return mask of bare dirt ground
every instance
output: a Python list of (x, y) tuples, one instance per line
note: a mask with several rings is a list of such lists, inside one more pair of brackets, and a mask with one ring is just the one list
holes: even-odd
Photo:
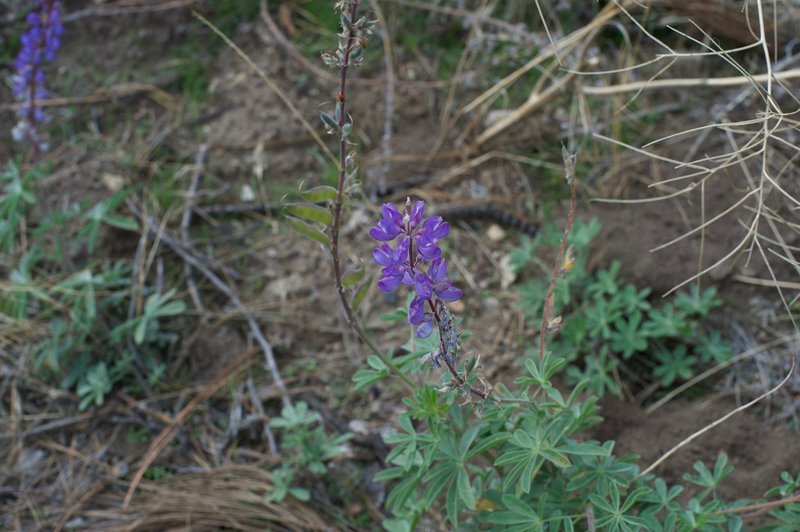
[[(346, 430), (354, 419), (366, 428), (335, 473), (343, 490), (363, 494), (350, 501), (322, 492), (309, 505), (294, 501), (281, 506), (248, 500), (247, 493), (267, 490), (272, 478), (260, 467), (274, 463), (258, 426), (234, 426), (243, 414), (257, 412), (254, 399), (277, 411), (279, 394), (271, 383), (243, 318), (209, 283), (199, 282), (206, 310), (188, 322), (175, 353), (167, 353), (169, 382), (156, 397), (132, 398), (121, 388), (100, 408), (79, 414), (73, 394), (27, 378), (4, 390), (5, 410), (15, 413), (0, 425), (0, 460), (6, 470), (0, 493), (0, 524), (9, 529), (161, 530), (179, 526), (188, 514), (203, 515), (208, 530), (224, 526), (254, 530), (269, 520), (293, 529), (355, 526), (341, 516), (380, 518), (380, 490), (366, 481), (384, 449), (372, 437), (392, 424), (402, 394), (390, 386), (363, 394), (351, 392), (350, 378), (363, 363), (361, 348), (343, 341), (326, 254), (319, 246), (292, 233), (277, 215), (195, 216), (193, 229), (213, 256), (239, 274), (235, 284), (247, 308), (263, 327), (290, 390), (322, 411), (331, 430)], [(54, 121), (71, 124), (48, 158), (54, 169), (40, 186), (42, 213), (81, 199), (104, 197), (117, 182), (157, 190), (166, 164), (177, 168), (177, 196), (187, 189), (193, 162), (201, 143), (209, 148), (197, 201), (200, 207), (240, 202), (246, 186), (267, 205), (306, 181), (316, 185), (324, 172), (311, 137), (276, 94), (231, 50), (222, 46), (185, 11), (167, 13), (83, 18), (69, 24), (58, 62), (57, 93), (66, 96), (89, 95), (101, 85), (148, 83), (142, 90), (89, 106), (77, 105), (57, 110)], [(537, 224), (546, 223), (539, 205), (553, 196), (551, 176), (499, 157), (443, 183), (441, 177), (467, 160), (456, 143), (460, 131), (445, 131), (442, 152), (455, 151), (455, 156), (425, 157), (442, 127), (440, 115), (448, 87), (427, 88), (421, 65), (402, 54), (394, 121), (393, 160), (386, 178), (389, 183), (428, 178), (387, 198), (396, 201), (415, 194), (437, 205), (490, 201)], [(692, 237), (654, 254), (649, 250), (699, 225), (698, 192), (672, 200), (623, 206), (589, 201), (614, 189), (596, 176), (581, 189), (580, 218), (598, 217), (604, 231), (592, 245), (590, 263), (597, 268), (619, 259), (624, 278), (659, 295), (697, 273), (701, 241)], [(496, 382), (513, 382), (518, 360), (535, 334), (520, 319), (514, 286), (501, 288), (499, 262), (518, 243), (518, 232), (505, 228), (501, 237), (489, 237), (489, 223), (455, 224), (450, 251), (465, 294), (461, 315), (473, 333), (467, 348), (484, 353), (485, 376)], [(737, 470), (723, 489), (730, 497), (758, 497), (800, 458), (797, 435), (782, 421), (766, 422), (775, 411), (760, 409), (738, 415), (679, 452), (656, 472), (669, 481), (679, 481), (697, 459), (709, 464), (725, 451)], [(686, 436), (760, 392), (746, 375), (740, 378), (742, 395), (713, 394), (713, 382), (697, 400), (680, 399), (647, 415), (639, 405), (606, 399), (594, 438), (617, 440), (616, 452), (638, 454), (645, 466)], [(331, 102), (336, 86), (310, 73), (267, 35), (261, 19), (240, 25), (232, 37), (313, 125), (322, 102)], [(737, 282), (736, 275), (767, 278), (764, 268), (739, 255), (703, 279), (717, 286), (726, 304), (716, 321), (741, 323), (755, 342), (782, 333), (774, 320), (763, 327), (756, 303), (766, 301), (774, 313), (780, 310), (773, 290)], [(379, 83), (354, 83), (351, 111), (358, 126), (363, 172), (369, 177), (379, 164), (384, 98)], [(163, 52), (186, 46), (202, 56), (208, 70), (208, 95), (200, 110), (188, 110), (172, 80), (178, 61)], [(653, 180), (672, 171), (671, 165), (631, 158), (612, 168), (619, 198), (646, 198)], [(522, 142), (558, 145), (560, 107), (555, 106), (529, 118), (495, 147), (508, 149)], [(372, 244), (366, 232), (376, 215), (376, 205), (359, 203), (347, 214), (343, 257), (368, 264)], [(145, 479), (128, 509), (120, 510), (127, 489), (153, 439), (170, 427), (168, 442), (153, 463), (169, 472), (171, 480)], [(402, 344), (407, 332), (388, 327), (376, 317), (397, 306), (374, 289), (363, 308), (367, 323), (384, 347)], [(725, 255), (742, 238), (743, 230), (734, 217), (704, 234), (702, 265)], [(101, 245), (112, 257), (132, 259), (139, 238), (119, 230), (101, 234)], [(704, 190), (709, 207), (704, 219), (714, 217), (736, 196), (727, 182)], [(181, 199), (155, 215), (176, 231), (184, 205)], [(7, 127), (0, 131), (0, 158), (11, 156)], [(128, 426), (144, 429), (148, 439), (134, 443), (125, 435)], [(199, 409), (179, 417), (188, 401), (203, 395)], [(795, 402), (800, 388), (785, 388), (781, 404)], [(563, 219), (564, 205), (556, 200), (546, 212)], [(456, 92), (462, 102), (479, 92), (468, 86)], [(361, 79), (381, 79), (380, 70), (359, 71)], [(40, 431), (41, 424), (60, 419), (68, 422)], [(254, 379), (255, 394), (246, 391), (245, 376)], [(177, 259), (164, 250), (165, 261)]]

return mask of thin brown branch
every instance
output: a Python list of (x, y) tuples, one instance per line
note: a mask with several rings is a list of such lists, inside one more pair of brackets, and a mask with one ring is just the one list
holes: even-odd
[(575, 219), (576, 209), (576, 184), (574, 163), (575, 164), (574, 156), (569, 154), (564, 147), (562, 151), (564, 161), (566, 177), (568, 183), (570, 187), (570, 203), (567, 218), (558, 252), (554, 263), (554, 267), (548, 287), (543, 307), (543, 311), (541, 323), (539, 343), (539, 361), (543, 361), (546, 345), (546, 337), (548, 328), (553, 318), (554, 306), (554, 294), (556, 282), (562, 271), (564, 255), (567, 248), (567, 240)]
[[(208, 148), (206, 144), (202, 144), (199, 148), (195, 161), (193, 176), (187, 191), (186, 205), (182, 214), (181, 227), (181, 234), (184, 245), (190, 248), (191, 242), (189, 231), (193, 209), (195, 208), (195, 200), (198, 186), (202, 175)], [(205, 309), (195, 282), (191, 266), (188, 262), (184, 262), (184, 271), (189, 292), (196, 310), (202, 313)]]

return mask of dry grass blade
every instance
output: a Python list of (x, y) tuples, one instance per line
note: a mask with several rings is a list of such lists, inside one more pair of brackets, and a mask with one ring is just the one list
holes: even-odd
[[(121, 98), (126, 98), (140, 94), (148, 94), (153, 101), (169, 109), (175, 109), (177, 105), (176, 97), (151, 84), (136, 82), (127, 82), (100, 89), (91, 94), (84, 96), (56, 98), (50, 98), (39, 100), (34, 100), (34, 104), (41, 107), (56, 107), (78, 105), (94, 105), (106, 102), (114, 103)], [(11, 110), (16, 111), (24, 106), (24, 103), (9, 103), (0, 105), (0, 110), (5, 111)]]
[[(766, 73), (749, 77), (738, 76), (670, 79), (639, 81), (622, 84), (605, 86), (582, 86), (581, 91), (584, 95), (599, 96), (607, 96), (633, 92), (639, 92), (643, 90), (653, 90), (702, 87), (713, 87), (717, 88), (738, 86), (753, 83), (757, 84), (766, 82), (770, 77)], [(800, 78), (800, 67), (773, 74), (772, 79), (778, 81), (784, 81)]]
[(470, 113), (487, 103), (527, 73), (536, 68), (544, 62), (560, 54), (565, 55), (573, 50), (588, 36), (614, 18), (619, 14), (619, 7), (613, 3), (609, 3), (590, 23), (582, 27), (563, 39), (555, 43), (553, 47), (543, 51), (519, 69), (502, 79), (463, 108), (462, 114)]
[(279, 503), (268, 503), (265, 498), (273, 486), (272, 474), (258, 467), (235, 465), (212, 469), (206, 472), (178, 475), (167, 482), (143, 482), (140, 487), (141, 495), (122, 511), (113, 507), (113, 502), (109, 501), (111, 509), (87, 511), (84, 516), (90, 523), (89, 530), (118, 530), (147, 532), (157, 530), (190, 530), (197, 531), (225, 529), (256, 532), (271, 529), (306, 530), (327, 530), (331, 528), (330, 520), (322, 517), (310, 507), (290, 497)]

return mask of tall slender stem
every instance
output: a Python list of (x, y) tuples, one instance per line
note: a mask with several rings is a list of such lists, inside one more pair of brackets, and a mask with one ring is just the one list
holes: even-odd
[(331, 228), (331, 238), (330, 249), (335, 287), (340, 303), (348, 324), (392, 372), (396, 376), (401, 379), (408, 388), (413, 391), (414, 387), (412, 382), (381, 350), (358, 323), (354, 312), (347, 299), (344, 285), (342, 281), (341, 264), (339, 253), (339, 238), (342, 206), (344, 201), (344, 191), (347, 174), (348, 140), (343, 130), (347, 122), (347, 75), (350, 64), (351, 56), (356, 40), (355, 24), (357, 20), (357, 11), (359, 0), (351, 0), (349, 16), (349, 27), (341, 59), (339, 87), (336, 99), (336, 113), (339, 130), (339, 167), (337, 187), (337, 193), (332, 205), (333, 217)]

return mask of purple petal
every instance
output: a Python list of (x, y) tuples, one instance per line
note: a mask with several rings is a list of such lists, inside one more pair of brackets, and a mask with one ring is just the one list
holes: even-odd
[(395, 250), (386, 244), (382, 244), (382, 245), (374, 249), (373, 254), (373, 258), (378, 265), (386, 266), (395, 265)]
[(433, 295), (433, 291), (431, 278), (425, 273), (417, 273), (415, 277), (415, 288), (417, 293), (417, 297), (427, 300)]
[(442, 216), (434, 216), (425, 221), (423, 225), (423, 230), (425, 235), (436, 240), (443, 238), (449, 234), (449, 224), (443, 221)]
[(401, 278), (394, 276), (386, 276), (388, 277), (383, 277), (378, 281), (377, 285), (379, 289), (385, 292), (391, 292), (395, 290), (400, 283)]
[(391, 203), (384, 203), (382, 206), (382, 213), (383, 221), (388, 223), (392, 223), (399, 226), (403, 224), (403, 217), (399, 210)]
[(434, 283), (439, 283), (446, 279), (447, 273), (447, 268), (445, 260), (442, 257), (433, 261), (428, 271), (429, 274)]
[(426, 313), (421, 324), (417, 328), (416, 334), (418, 338), (427, 338), (432, 333), (433, 327), (433, 322), (431, 313)]
[(410, 213), (410, 229), (413, 229), (418, 226), (422, 219), (424, 212), (424, 201), (418, 200), (415, 204), (413, 208)]
[(389, 241), (394, 239), (398, 235), (400, 231), (398, 227), (392, 226), (385, 226), (384, 221), (380, 221), (369, 231), (369, 235), (374, 239), (380, 241)]
[(369, 233), (372, 238), (381, 241), (387, 241), (392, 240), (402, 231), (402, 215), (391, 203), (384, 203), (382, 207), (382, 217), (370, 231)]
[(406, 268), (403, 273), (402, 282), (404, 284), (408, 286), (414, 286), (415, 284), (415, 280), (413, 275), (411, 272), (410, 268)]
[(439, 259), (441, 256), (441, 249), (435, 245), (435, 241), (424, 236), (420, 236), (417, 240), (418, 245), (417, 248), (418, 253), (424, 260), (429, 261)]
[(413, 325), (416, 325), (422, 322), (424, 318), (424, 305), (425, 301), (418, 296), (415, 296), (410, 305), (409, 309), (408, 318), (408, 322)]
[(452, 302), (458, 300), (462, 297), (462, 292), (459, 288), (454, 287), (450, 281), (448, 281), (449, 286), (443, 287), (436, 290), (437, 295), (443, 300), (448, 302)]

